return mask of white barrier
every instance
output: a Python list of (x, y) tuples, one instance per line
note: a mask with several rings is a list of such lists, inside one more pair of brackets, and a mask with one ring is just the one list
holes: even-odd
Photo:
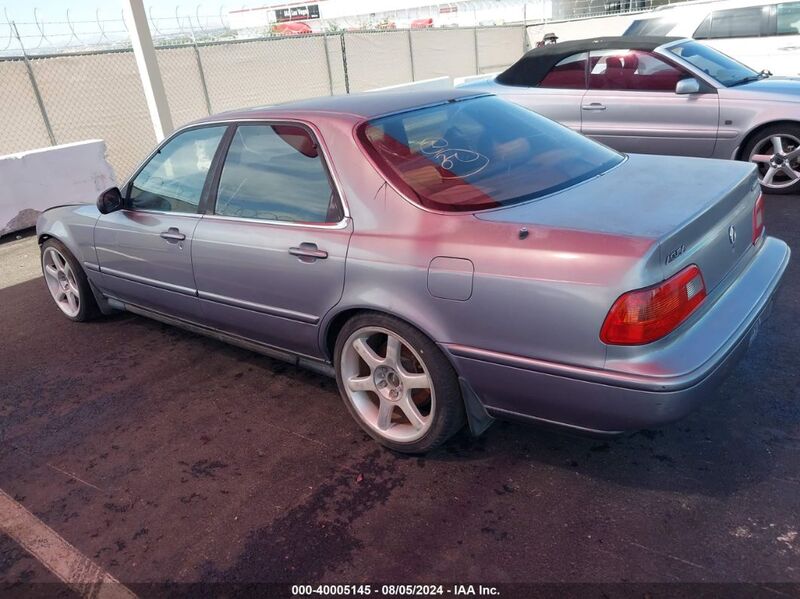
[(34, 226), (40, 212), (51, 207), (65, 204), (94, 202), (100, 192), (115, 184), (115, 177), (112, 169), (106, 159), (106, 146), (103, 140), (90, 140), (65, 145), (0, 156), (0, 235)]
[(405, 83), (384, 87), (371, 89), (365, 91), (374, 92), (400, 90), (426, 90), (449, 89), (453, 87), (453, 80), (448, 76), (434, 78)]

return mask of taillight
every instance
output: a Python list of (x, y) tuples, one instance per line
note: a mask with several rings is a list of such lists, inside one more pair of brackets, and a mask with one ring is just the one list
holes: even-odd
[(675, 329), (703, 302), (707, 294), (702, 274), (696, 265), (690, 265), (666, 281), (654, 286), (629, 292), (617, 299), (608, 314), (601, 330), (600, 337), (604, 343), (618, 345), (636, 345), (649, 343), (665, 336)]
[(754, 205), (753, 216), (753, 232), (752, 243), (755, 244), (761, 237), (764, 231), (764, 206), (765, 202), (763, 194), (760, 194)]

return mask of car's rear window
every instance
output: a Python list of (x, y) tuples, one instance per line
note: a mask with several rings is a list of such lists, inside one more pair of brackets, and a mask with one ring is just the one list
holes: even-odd
[(368, 121), (357, 130), (360, 141), (386, 177), (411, 199), (428, 208), (452, 212), (484, 210), (526, 201), (569, 187), (603, 172), (622, 161), (623, 157), (612, 150), (539, 115), (493, 96), (482, 96), (414, 110)]

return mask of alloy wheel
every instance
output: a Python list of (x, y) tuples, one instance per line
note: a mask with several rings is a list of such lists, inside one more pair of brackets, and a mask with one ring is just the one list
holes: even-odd
[(64, 314), (72, 318), (76, 317), (80, 311), (81, 301), (79, 287), (73, 271), (69, 263), (63, 255), (55, 247), (47, 247), (44, 252), (42, 258), (44, 277), (49, 290), (55, 302)]
[(354, 332), (346, 341), (340, 358), (341, 376), (347, 398), (362, 420), (379, 435), (391, 441), (408, 443), (422, 438), (429, 430), (433, 421), (436, 404), (433, 382), (421, 356), (412, 348), (411, 344), (396, 333), (380, 327), (364, 327)]
[(800, 180), (800, 139), (792, 135), (783, 134), (779, 135), (772, 135), (761, 140), (753, 147), (749, 160), (757, 165), (761, 182), (765, 187), (776, 189), (785, 188), (795, 184)]

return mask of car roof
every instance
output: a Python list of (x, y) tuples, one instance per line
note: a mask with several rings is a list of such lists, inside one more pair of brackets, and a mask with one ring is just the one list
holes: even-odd
[(779, 0), (690, 0), (681, 2), (677, 4), (667, 4), (656, 7), (652, 13), (643, 13), (640, 17), (645, 18), (651, 14), (655, 17), (662, 17), (664, 11), (670, 12), (677, 11), (684, 12), (680, 9), (688, 10), (706, 7), (704, 8), (712, 7), (713, 11), (724, 10), (732, 8), (756, 7), (774, 4)]
[(214, 115), (201, 119), (198, 123), (226, 120), (243, 120), (281, 118), (302, 115), (346, 115), (360, 120), (364, 120), (446, 102), (452, 100), (485, 95), (474, 90), (455, 88), (444, 88), (431, 90), (414, 90), (365, 92), (346, 95), (329, 96), (291, 102), (269, 106), (264, 106), (232, 111)]
[(653, 36), (615, 36), (613, 37), (600, 37), (547, 44), (529, 51), (505, 71), (496, 77), (496, 82), (507, 85), (523, 85), (530, 86), (537, 85), (558, 62), (574, 54), (594, 50), (617, 49), (629, 49), (649, 51), (667, 43), (683, 39), (679, 37)]

